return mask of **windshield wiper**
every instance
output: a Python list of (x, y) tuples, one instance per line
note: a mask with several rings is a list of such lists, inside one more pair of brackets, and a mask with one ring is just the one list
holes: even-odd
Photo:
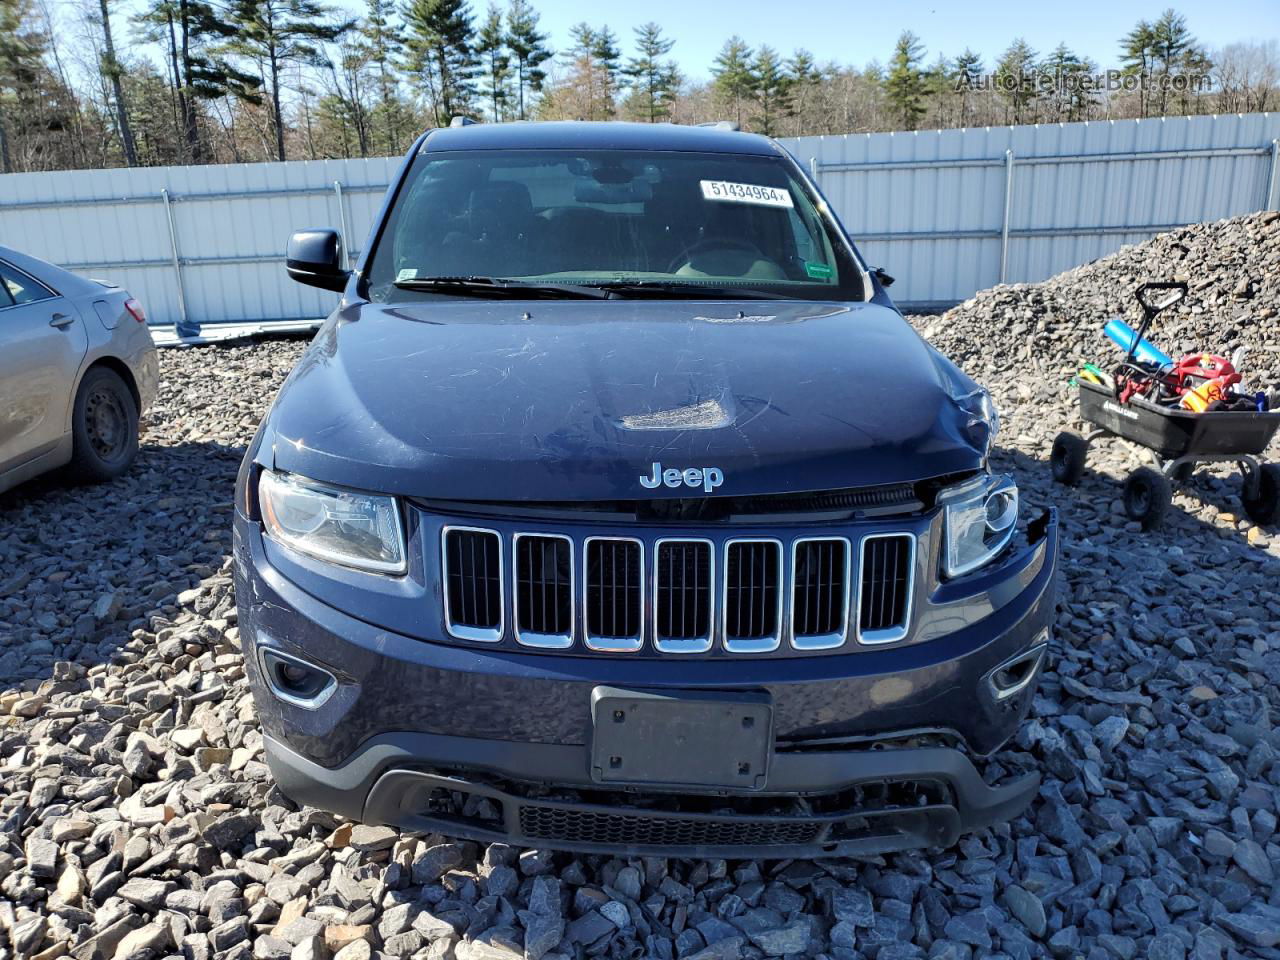
[(488, 276), (443, 276), (407, 278), (395, 281), (394, 285), (400, 289), (447, 293), (460, 296), (527, 298), (564, 298), (603, 299), (609, 296), (608, 292), (596, 286), (567, 284), (528, 282)]
[(656, 280), (637, 280), (633, 281), (610, 281), (592, 285), (621, 297), (647, 297), (673, 299), (690, 299), (694, 298), (731, 300), (762, 299), (771, 300), (788, 299), (784, 293), (774, 293), (751, 288), (724, 287), (693, 282)]

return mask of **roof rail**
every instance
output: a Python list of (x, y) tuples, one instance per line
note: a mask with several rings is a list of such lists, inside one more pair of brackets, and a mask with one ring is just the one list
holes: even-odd
[(738, 132), (740, 128), (739, 124), (728, 120), (700, 122), (696, 126), (720, 130)]
[(478, 122), (469, 117), (461, 115), (451, 117), (450, 128), (457, 128), (476, 124)]

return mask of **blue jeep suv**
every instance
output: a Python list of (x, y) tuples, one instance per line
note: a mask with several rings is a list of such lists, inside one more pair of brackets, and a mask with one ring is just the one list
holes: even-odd
[(305, 230), (291, 237), (286, 268), (296, 280), (343, 294), (261, 425), (240, 471), (235, 522), (236, 589), (243, 646), (275, 780), (288, 797), (360, 820), (551, 849), (654, 855), (797, 857), (870, 853), (953, 842), (960, 833), (1019, 814), (1039, 786), (1034, 771), (989, 785), (974, 762), (1001, 747), (1026, 714), (1046, 653), (1054, 608), (1057, 523), (1052, 511), (1020, 524), (1016, 484), (987, 470), (998, 421), (988, 394), (909, 328), (805, 171), (771, 139), (719, 129), (666, 125), (510, 123), (433, 129), (414, 144), (352, 272), (333, 230)]

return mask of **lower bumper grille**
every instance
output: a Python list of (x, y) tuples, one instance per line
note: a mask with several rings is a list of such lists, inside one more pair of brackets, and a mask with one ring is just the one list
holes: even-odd
[(618, 814), (525, 803), (519, 809), (521, 831), (526, 836), (550, 841), (611, 845), (696, 846), (755, 846), (805, 844), (815, 841), (823, 825), (812, 820), (761, 820), (688, 816), (667, 816)]

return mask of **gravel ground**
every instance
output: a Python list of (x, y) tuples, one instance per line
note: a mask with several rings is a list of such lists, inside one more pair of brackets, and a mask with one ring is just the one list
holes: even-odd
[[(995, 390), (1005, 415), (996, 466), (1013, 471), (1031, 507), (1055, 502), (1063, 511), (1063, 580), (1054, 658), (1009, 762), (1039, 764), (1046, 777), (1038, 800), (1024, 817), (946, 849), (823, 863), (621, 860), (469, 844), (357, 825), (293, 806), (272, 788), (240, 657), (230, 574), (230, 516), (235, 467), (273, 393), (306, 345), (292, 340), (162, 353), (163, 392), (147, 423), (138, 467), (118, 483), (80, 490), (41, 480), (0, 499), (0, 957), (161, 958), (165, 956), (363, 960), (375, 955), (453, 960), (603, 956), (724, 960), (795, 955), (888, 960), (917, 957), (1185, 958), (1280, 957), (1280, 838), (1276, 837), (1280, 738), (1280, 553), (1274, 531), (1257, 530), (1238, 516), (1238, 482), (1223, 470), (1198, 473), (1160, 534), (1140, 534), (1120, 516), (1118, 480), (1139, 461), (1119, 444), (1097, 449), (1082, 485), (1071, 491), (1050, 484), (1045, 460), (1053, 434), (1071, 417), (1065, 375), (1102, 348), (1089, 342), (1115, 285), (1176, 243), (1218, 258), (1221, 286), (1196, 291), (1176, 335), (1204, 338), (1227, 316), (1262, 360), (1253, 371), (1260, 387), (1280, 383), (1272, 309), (1280, 222), (1250, 218), (1137, 249), (1038, 287), (1004, 287), (918, 325)], [(1233, 294), (1248, 271), (1255, 273), (1248, 298)]]

